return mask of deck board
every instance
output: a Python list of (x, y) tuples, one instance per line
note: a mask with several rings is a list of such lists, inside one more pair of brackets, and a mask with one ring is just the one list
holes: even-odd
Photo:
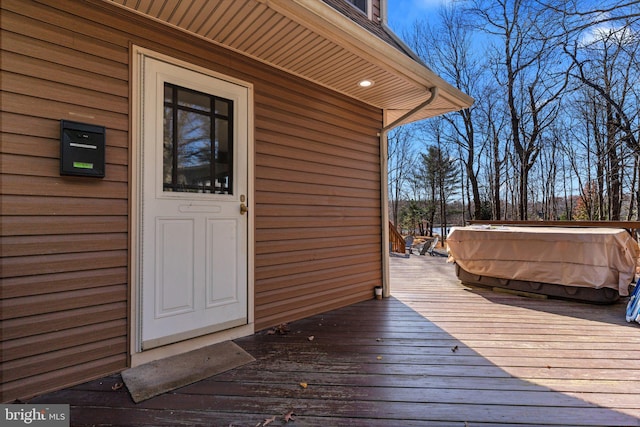
[(540, 426), (640, 425), (640, 325), (624, 322), (625, 301), (604, 306), (549, 299), (535, 299), (464, 286), (455, 277), (453, 266), (442, 257), (391, 257), (392, 297), (381, 301), (371, 300), (289, 324), (289, 332), (283, 335), (261, 332), (235, 342), (255, 357), (257, 361), (135, 405), (124, 387), (113, 391), (112, 387), (122, 381), (118, 374), (33, 399), (33, 403), (71, 403), (72, 425), (159, 425), (255, 426), (276, 415), (270, 426), (284, 425), (283, 414), (293, 411), (298, 416), (291, 426), (494, 426), (501, 425)]

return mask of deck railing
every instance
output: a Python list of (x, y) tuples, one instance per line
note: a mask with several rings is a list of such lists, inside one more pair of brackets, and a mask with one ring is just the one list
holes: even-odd
[(391, 247), (391, 251), (399, 253), (405, 253), (405, 241), (403, 237), (397, 230), (393, 223), (389, 221), (389, 240)]

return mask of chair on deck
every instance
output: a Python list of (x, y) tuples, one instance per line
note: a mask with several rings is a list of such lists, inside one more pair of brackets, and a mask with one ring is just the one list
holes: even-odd
[(409, 235), (410, 236), (405, 237), (405, 252), (406, 254), (408, 250), (409, 255), (410, 254), (412, 253), (412, 246), (414, 241), (414, 237)]
[(422, 249), (420, 253), (420, 255), (425, 255), (427, 252), (430, 256), (434, 256), (434, 250), (438, 242), (439, 238), (437, 236), (429, 243), (431, 244), (425, 244)]

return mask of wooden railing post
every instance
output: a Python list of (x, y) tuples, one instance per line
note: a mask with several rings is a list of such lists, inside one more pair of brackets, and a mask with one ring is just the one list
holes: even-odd
[(397, 230), (395, 226), (389, 220), (389, 238), (391, 246), (391, 251), (399, 253), (405, 253), (405, 241), (403, 237)]

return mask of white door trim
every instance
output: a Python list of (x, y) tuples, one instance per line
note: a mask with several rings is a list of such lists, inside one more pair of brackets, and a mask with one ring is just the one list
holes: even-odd
[[(254, 333), (254, 239), (254, 141), (253, 84), (243, 81), (138, 46), (132, 46), (131, 71), (131, 105), (130, 128), (131, 141), (130, 154), (130, 212), (130, 322), (129, 320), (131, 366), (136, 366), (143, 363), (198, 348), (215, 343), (248, 335)], [(238, 327), (142, 352), (140, 331), (141, 283), (141, 230), (139, 225), (142, 218), (141, 203), (141, 182), (140, 175), (142, 171), (141, 159), (142, 125), (142, 99), (144, 76), (143, 64), (146, 57), (156, 59), (245, 87), (248, 91), (247, 141), (247, 205), (249, 209), (247, 221), (247, 304), (248, 324)]]

